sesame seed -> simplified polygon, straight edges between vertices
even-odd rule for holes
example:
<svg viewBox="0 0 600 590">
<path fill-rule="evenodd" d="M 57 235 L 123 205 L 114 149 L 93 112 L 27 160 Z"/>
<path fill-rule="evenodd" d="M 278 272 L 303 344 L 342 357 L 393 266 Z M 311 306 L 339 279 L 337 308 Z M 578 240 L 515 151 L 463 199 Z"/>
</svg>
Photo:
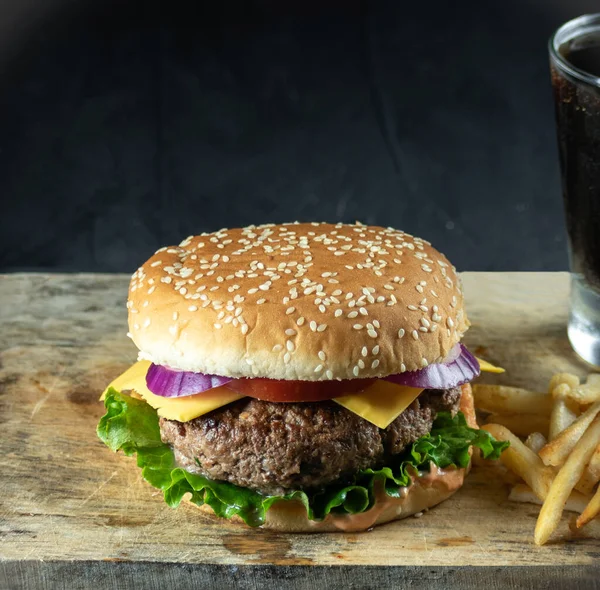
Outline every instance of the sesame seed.
<svg viewBox="0 0 600 590">
<path fill-rule="evenodd" d="M 359 308 L 359 313 L 362 315 L 367 316 L 368 314 L 366 308 L 362 307 Z"/>
<path fill-rule="evenodd" d="M 284 355 L 283 359 L 285 364 L 287 364 L 290 362 L 291 358 L 291 356 L 289 352 L 286 352 Z"/>
<path fill-rule="evenodd" d="M 354 323 L 353 328 L 357 330 L 361 330 L 363 327 L 363 325 L 359 324 L 355 324 Z"/>
<path fill-rule="evenodd" d="M 296 330 L 290 328 L 285 330 L 285 334 L 289 336 L 293 336 L 297 334 Z"/>
<path fill-rule="evenodd" d="M 323 332 L 327 327 L 327 325 L 325 324 L 320 324 L 317 329 L 318 332 Z"/>
<path fill-rule="evenodd" d="M 286 313 L 286 315 L 290 315 L 290 314 L 294 313 L 295 309 L 296 308 L 292 306 L 292 307 L 287 308 Z"/>
<path fill-rule="evenodd" d="M 358 366 L 357 365 L 353 367 L 353 373 L 357 378 L 359 375 L 359 371 L 360 371 Z"/>
<path fill-rule="evenodd" d="M 259 305 L 264 304 L 266 300 L 263 298 L 256 300 L 256 304 Z"/>
<path fill-rule="evenodd" d="M 347 314 L 347 317 L 351 319 L 356 318 L 358 316 L 358 312 L 356 311 L 352 311 Z"/>
<path fill-rule="evenodd" d="M 408 305 L 407 308 L 412 311 L 417 311 L 418 309 L 417 307 L 411 304 L 412 305 Z"/>
<path fill-rule="evenodd" d="M 326 356 L 325 352 L 321 350 L 320 352 L 319 350 L 318 356 L 320 360 L 324 361 L 326 360 Z"/>
<path fill-rule="evenodd" d="M 324 367 L 322 364 L 320 364 L 315 367 L 314 372 L 317 373 L 322 371 Z"/>
<path fill-rule="evenodd" d="M 241 329 L 242 334 L 245 335 L 246 335 L 249 329 L 249 328 L 248 324 L 242 324 Z"/>
<path fill-rule="evenodd" d="M 425 318 L 421 318 L 421 320 L 420 321 L 423 326 L 427 328 L 430 326 L 430 322 Z"/>
<path fill-rule="evenodd" d="M 417 329 L 422 332 L 426 332 L 424 333 L 428 332 L 428 328 L 423 326 L 422 326 Z"/>
<path fill-rule="evenodd" d="M 213 324 L 215 329 L 221 329 L 222 327 L 223 326 L 219 323 L 215 323 Z"/>
<path fill-rule="evenodd" d="M 295 350 L 295 346 L 293 342 L 291 340 L 287 340 L 286 343 L 286 347 L 289 352 L 293 352 Z"/>
<path fill-rule="evenodd" d="M 412 335 L 413 339 L 418 340 L 419 336 L 417 330 L 413 330 L 412 333 Z"/>
<path fill-rule="evenodd" d="M 428 365 L 428 361 L 423 357 L 421 360 L 421 366 L 423 367 L 427 367 Z"/>
<path fill-rule="evenodd" d="M 334 312 L 334 316 L 336 317 L 340 317 L 343 313 L 344 312 L 340 309 L 338 309 Z"/>
<path fill-rule="evenodd" d="M 319 310 L 321 313 L 325 313 L 326 312 L 326 308 L 325 305 L 321 304 L 320 306 L 319 304 Z"/>
<path fill-rule="evenodd" d="M 368 355 L 368 350 L 366 346 L 364 346 L 361 351 L 362 356 L 365 357 Z"/>
<path fill-rule="evenodd" d="M 454 324 L 453 320 L 449 317 L 448 317 L 446 322 L 448 327 L 449 328 L 453 328 Z"/>
<path fill-rule="evenodd" d="M 146 318 L 143 323 L 143 327 L 146 328 L 150 325 L 151 321 L 151 319 L 150 318 Z"/>
<path fill-rule="evenodd" d="M 305 318 L 301 316 L 301 317 L 296 320 L 297 327 L 298 326 L 302 326 L 305 322 Z"/>
<path fill-rule="evenodd" d="M 274 352 L 278 352 L 282 350 L 283 348 L 284 347 L 280 344 L 277 344 L 273 346 L 272 351 Z"/>
<path fill-rule="evenodd" d="M 153 293 L 155 291 L 156 287 L 157 286 L 151 286 L 148 290 L 147 292 L 149 295 Z"/>
<path fill-rule="evenodd" d="M 326 375 L 327 379 L 332 380 L 333 378 L 333 372 L 331 370 L 327 370 L 326 373 Z"/>
<path fill-rule="evenodd" d="M 373 355 L 377 355 L 379 353 L 380 349 L 379 345 L 377 345 L 373 347 L 372 352 Z"/>
<path fill-rule="evenodd" d="M 315 332 L 317 329 L 317 323 L 315 321 L 311 321 L 309 325 L 311 331 Z"/>
<path fill-rule="evenodd" d="M 374 319 L 373 322 L 374 327 L 379 329 L 380 327 L 380 322 L 378 320 Z"/>
<path fill-rule="evenodd" d="M 358 365 L 360 369 L 364 369 L 366 365 L 362 359 L 359 359 L 357 362 Z"/>
<path fill-rule="evenodd" d="M 377 338 L 378 335 L 376 331 L 371 329 L 366 333 L 372 338 Z"/>
<path fill-rule="evenodd" d="M 196 305 L 192 305 L 188 307 L 188 310 L 191 312 L 193 312 L 198 310 L 198 307 Z"/>
<path fill-rule="evenodd" d="M 371 367 L 371 369 L 375 369 L 379 366 L 380 362 L 378 359 L 376 359 L 372 362 Z"/>
</svg>

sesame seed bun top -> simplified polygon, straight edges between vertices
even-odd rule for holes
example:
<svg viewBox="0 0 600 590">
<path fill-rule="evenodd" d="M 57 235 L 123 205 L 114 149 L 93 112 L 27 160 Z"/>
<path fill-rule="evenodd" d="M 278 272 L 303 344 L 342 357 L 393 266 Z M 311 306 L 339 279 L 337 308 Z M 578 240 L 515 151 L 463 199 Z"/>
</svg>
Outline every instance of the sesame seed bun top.
<svg viewBox="0 0 600 590">
<path fill-rule="evenodd" d="M 441 360 L 462 337 L 469 324 L 463 309 L 463 297 L 458 276 L 446 258 L 425 241 L 393 229 L 358 224 L 292 223 L 229 229 L 187 238 L 178 246 L 161 248 L 132 275 L 128 304 L 130 336 L 140 350 L 141 357 L 171 368 L 234 377 L 259 377 L 294 380 L 323 380 L 377 377 L 418 369 Z"/>
</svg>

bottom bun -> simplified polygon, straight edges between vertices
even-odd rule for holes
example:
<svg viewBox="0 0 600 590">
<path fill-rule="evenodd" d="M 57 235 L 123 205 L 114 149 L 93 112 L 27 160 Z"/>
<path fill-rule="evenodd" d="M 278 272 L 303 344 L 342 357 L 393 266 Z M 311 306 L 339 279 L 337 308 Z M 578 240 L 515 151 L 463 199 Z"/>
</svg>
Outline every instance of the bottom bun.
<svg viewBox="0 0 600 590">
<path fill-rule="evenodd" d="M 405 489 L 401 498 L 392 498 L 385 493 L 382 484 L 375 488 L 376 498 L 374 506 L 366 512 L 352 515 L 348 514 L 330 514 L 322 521 L 309 521 L 304 505 L 298 501 L 282 501 L 274 503 L 266 514 L 265 523 L 260 528 L 293 533 L 329 532 L 357 532 L 366 530 L 378 525 L 405 518 L 437 505 L 451 496 L 462 486 L 469 468 L 463 469 L 452 468 L 442 469 L 432 465 L 431 471 L 414 478 L 412 484 Z M 462 386 L 461 410 L 470 426 L 477 428 L 471 386 L 467 384 Z M 213 510 L 207 504 L 199 507 L 203 511 L 214 516 Z M 234 516 L 230 520 L 244 524 L 240 517 Z"/>
</svg>

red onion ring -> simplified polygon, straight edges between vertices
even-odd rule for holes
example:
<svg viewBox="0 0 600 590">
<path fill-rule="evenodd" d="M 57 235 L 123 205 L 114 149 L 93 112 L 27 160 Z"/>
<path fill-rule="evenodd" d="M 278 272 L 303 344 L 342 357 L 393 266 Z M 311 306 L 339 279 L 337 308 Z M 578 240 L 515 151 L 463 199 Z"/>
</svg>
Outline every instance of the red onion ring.
<svg viewBox="0 0 600 590">
<path fill-rule="evenodd" d="M 416 371 L 409 371 L 388 376 L 383 379 L 390 382 L 411 387 L 427 389 L 449 389 L 470 381 L 480 374 L 479 361 L 461 344 L 457 344 L 442 363 L 435 363 Z"/>
<path fill-rule="evenodd" d="M 152 364 L 149 369 L 146 376 L 146 383 L 149 390 L 155 394 L 164 397 L 182 397 L 197 394 L 223 385 L 233 380 L 232 378 L 193 372 L 177 371 L 163 366 Z"/>
<path fill-rule="evenodd" d="M 390 382 L 411 387 L 426 389 L 449 389 L 470 381 L 480 374 L 479 361 L 461 344 L 457 344 L 444 359 L 441 363 L 436 363 L 417 371 L 410 371 L 392 375 L 382 378 Z M 193 395 L 224 385 L 234 380 L 232 378 L 207 374 L 174 370 L 163 366 L 152 364 L 146 376 L 146 383 L 148 388 L 152 393 L 164 397 L 181 397 Z"/>
</svg>

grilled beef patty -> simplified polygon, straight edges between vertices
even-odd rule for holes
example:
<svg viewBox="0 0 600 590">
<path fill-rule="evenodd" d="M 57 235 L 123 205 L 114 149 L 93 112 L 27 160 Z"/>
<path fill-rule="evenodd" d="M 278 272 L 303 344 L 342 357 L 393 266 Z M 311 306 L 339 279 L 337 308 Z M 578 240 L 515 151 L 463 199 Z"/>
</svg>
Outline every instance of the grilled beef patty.
<svg viewBox="0 0 600 590">
<path fill-rule="evenodd" d="M 410 444 L 430 431 L 438 411 L 458 411 L 462 389 L 457 387 L 449 390 L 426 390 L 393 422 L 385 429 L 380 429 L 334 402 L 296 403 L 277 403 L 245 398 L 185 423 L 160 418 L 161 439 L 173 447 L 177 463 L 186 470 L 204 475 L 212 479 L 226 481 L 271 495 L 280 495 L 295 489 L 314 490 L 338 480 L 348 479 L 360 469 L 383 465 L 390 456 L 400 453 Z"/>
</svg>

